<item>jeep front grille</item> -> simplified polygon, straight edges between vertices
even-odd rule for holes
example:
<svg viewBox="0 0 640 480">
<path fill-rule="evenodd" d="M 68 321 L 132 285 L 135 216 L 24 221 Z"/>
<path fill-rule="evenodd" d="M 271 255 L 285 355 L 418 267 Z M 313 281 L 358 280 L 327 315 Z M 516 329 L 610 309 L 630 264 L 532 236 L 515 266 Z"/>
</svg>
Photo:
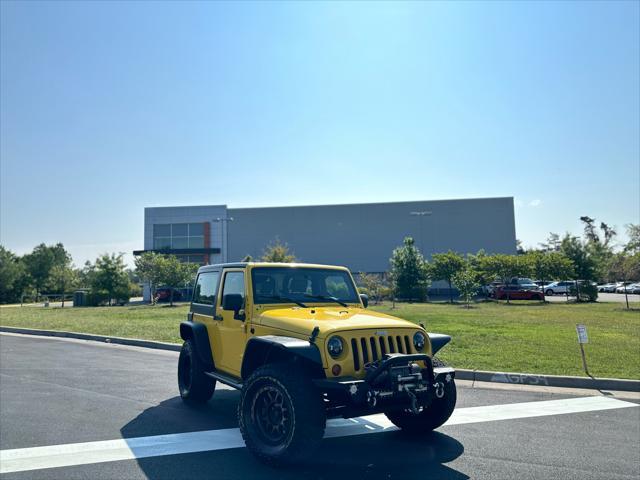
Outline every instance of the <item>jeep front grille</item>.
<svg viewBox="0 0 640 480">
<path fill-rule="evenodd" d="M 391 353 L 412 353 L 411 343 L 408 335 L 386 335 L 384 336 L 374 336 L 355 338 L 351 338 L 351 346 L 354 368 L 355 371 L 359 371 L 364 365 L 381 359 L 384 354 Z"/>
</svg>

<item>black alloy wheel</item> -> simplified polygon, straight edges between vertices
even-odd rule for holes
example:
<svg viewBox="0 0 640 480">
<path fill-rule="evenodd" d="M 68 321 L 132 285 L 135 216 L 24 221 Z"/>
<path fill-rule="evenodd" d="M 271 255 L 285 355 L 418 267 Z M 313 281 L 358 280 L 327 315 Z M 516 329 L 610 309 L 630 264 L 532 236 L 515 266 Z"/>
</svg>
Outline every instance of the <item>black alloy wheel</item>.
<svg viewBox="0 0 640 480">
<path fill-rule="evenodd" d="M 251 409 L 251 415 L 256 426 L 256 432 L 264 443 L 271 445 L 278 445 L 284 443 L 291 434 L 293 429 L 292 408 L 290 401 L 277 384 L 270 384 L 260 388 L 253 398 L 253 403 Z"/>
</svg>

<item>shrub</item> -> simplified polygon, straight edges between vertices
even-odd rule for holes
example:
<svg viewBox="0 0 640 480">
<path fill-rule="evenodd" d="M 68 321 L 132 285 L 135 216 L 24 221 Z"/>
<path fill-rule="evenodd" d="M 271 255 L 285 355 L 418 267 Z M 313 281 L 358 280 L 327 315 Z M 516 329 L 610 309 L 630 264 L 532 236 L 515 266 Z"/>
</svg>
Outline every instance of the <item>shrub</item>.
<svg viewBox="0 0 640 480">
<path fill-rule="evenodd" d="M 584 281 L 577 281 L 577 288 L 575 282 L 570 288 L 570 295 L 576 296 L 578 302 L 595 302 L 598 297 L 598 293 L 597 286 L 590 283 L 592 282 Z"/>
</svg>

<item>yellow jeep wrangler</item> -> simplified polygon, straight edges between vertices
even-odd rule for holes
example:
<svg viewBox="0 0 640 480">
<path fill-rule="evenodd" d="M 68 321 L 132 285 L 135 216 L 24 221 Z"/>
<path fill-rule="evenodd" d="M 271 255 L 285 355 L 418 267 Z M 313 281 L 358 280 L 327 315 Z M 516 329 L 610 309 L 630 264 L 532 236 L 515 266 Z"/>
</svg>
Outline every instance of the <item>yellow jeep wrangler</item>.
<svg viewBox="0 0 640 480">
<path fill-rule="evenodd" d="M 456 401 L 455 372 L 432 356 L 451 339 L 446 335 L 430 334 L 409 321 L 367 310 L 368 298 L 359 294 L 349 271 L 343 267 L 303 264 L 255 263 L 230 263 L 200 267 L 198 272 L 188 319 L 180 325 L 180 334 L 184 342 L 178 362 L 178 381 L 181 398 L 188 403 L 200 403 L 210 400 L 218 381 L 241 391 L 238 413 L 239 426 L 247 448 L 262 461 L 274 464 L 298 461 L 311 454 L 323 436 L 327 417 L 348 418 L 382 412 L 399 428 L 413 432 L 427 432 L 441 426 L 452 414 Z"/>
</svg>

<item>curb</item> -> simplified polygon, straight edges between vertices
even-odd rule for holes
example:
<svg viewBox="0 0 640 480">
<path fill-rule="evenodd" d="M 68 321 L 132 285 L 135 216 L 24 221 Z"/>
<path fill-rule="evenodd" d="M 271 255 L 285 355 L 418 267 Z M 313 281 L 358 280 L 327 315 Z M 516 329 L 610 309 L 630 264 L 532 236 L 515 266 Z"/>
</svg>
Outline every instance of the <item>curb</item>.
<svg viewBox="0 0 640 480">
<path fill-rule="evenodd" d="M 624 379 L 545 375 L 460 369 L 456 369 L 456 378 L 463 380 L 509 384 L 588 389 L 605 390 L 640 392 L 640 380 L 632 380 Z M 180 351 L 182 345 L 170 343 L 147 340 L 97 335 L 91 334 L 0 326 L 0 332 L 15 333 L 20 334 L 69 338 L 164 350 L 175 351 Z"/>
<path fill-rule="evenodd" d="M 69 338 L 132 346 L 163 350 L 180 351 L 181 345 L 177 344 L 147 340 L 107 336 L 72 332 L 58 331 L 0 326 L 0 332 L 23 334 L 30 335 Z"/>
<path fill-rule="evenodd" d="M 585 389 L 606 390 L 640 392 L 640 380 L 634 380 L 610 378 L 603 378 L 533 374 L 456 369 L 456 378 L 463 380 L 511 384 L 555 387 Z"/>
</svg>

